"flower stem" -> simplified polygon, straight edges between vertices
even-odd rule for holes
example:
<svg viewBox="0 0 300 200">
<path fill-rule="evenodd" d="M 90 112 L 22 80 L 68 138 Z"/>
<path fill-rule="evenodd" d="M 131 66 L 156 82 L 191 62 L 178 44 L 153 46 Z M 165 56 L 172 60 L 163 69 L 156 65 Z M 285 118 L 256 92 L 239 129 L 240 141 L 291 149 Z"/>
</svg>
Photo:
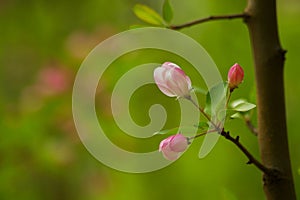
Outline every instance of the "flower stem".
<svg viewBox="0 0 300 200">
<path fill-rule="evenodd" d="M 229 102 L 231 97 L 231 95 L 233 91 L 231 90 L 229 90 L 229 92 L 226 102 L 225 107 L 227 110 Z"/>
<path fill-rule="evenodd" d="M 217 125 L 212 121 L 210 116 L 205 112 L 203 108 L 198 105 L 191 97 L 191 96 L 187 97 L 184 97 L 191 102 L 200 112 L 201 113 L 205 116 L 205 117 L 214 127 L 220 134 L 221 132 L 221 130 L 219 126 Z"/>
<path fill-rule="evenodd" d="M 202 136 L 208 134 L 206 133 L 211 133 L 219 131 L 215 129 L 212 130 L 209 130 L 198 134 L 194 136 L 188 138 L 190 141 L 190 139 L 194 139 Z"/>
<path fill-rule="evenodd" d="M 190 101 L 202 114 L 206 117 L 208 121 L 211 121 L 211 117 L 206 113 L 205 112 L 203 108 L 201 108 L 190 96 L 185 98 Z"/>
</svg>

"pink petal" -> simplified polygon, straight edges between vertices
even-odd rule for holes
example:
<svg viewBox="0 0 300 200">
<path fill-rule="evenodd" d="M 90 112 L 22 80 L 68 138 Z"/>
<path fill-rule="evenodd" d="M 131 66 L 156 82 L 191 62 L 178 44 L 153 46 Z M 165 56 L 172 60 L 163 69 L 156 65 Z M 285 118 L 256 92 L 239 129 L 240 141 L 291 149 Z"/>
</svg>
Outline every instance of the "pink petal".
<svg viewBox="0 0 300 200">
<path fill-rule="evenodd" d="M 156 83 L 161 91 L 166 95 L 172 97 L 176 96 L 180 97 L 184 97 L 189 95 L 192 87 L 191 85 L 191 81 L 189 77 L 185 75 L 184 71 L 177 65 L 173 63 L 169 62 L 165 62 L 162 66 L 155 69 L 154 72 L 154 78 Z"/>
<path fill-rule="evenodd" d="M 182 134 L 178 134 L 174 136 L 170 142 L 169 147 L 172 151 L 177 152 L 182 152 L 186 150 L 188 146 L 188 143 L 186 137 L 185 138 Z"/>
<path fill-rule="evenodd" d="M 167 83 L 168 87 L 172 89 L 173 93 L 177 94 L 177 96 L 181 96 L 181 97 L 189 95 L 191 86 L 189 85 L 190 81 L 188 83 L 186 77 L 186 75 L 182 74 L 180 69 L 174 68 L 171 70 L 170 71 L 170 75 L 169 80 Z"/>
<path fill-rule="evenodd" d="M 175 160 L 179 158 L 180 154 L 181 153 L 171 151 L 169 150 L 166 150 L 162 151 L 164 157 L 168 160 Z"/>
<path fill-rule="evenodd" d="M 161 67 L 168 69 L 176 68 L 181 69 L 179 66 L 174 63 L 170 62 L 166 62 L 164 63 L 163 63 Z"/>
<path fill-rule="evenodd" d="M 170 97 L 173 97 L 177 95 L 173 93 L 166 84 L 166 81 L 165 81 L 167 70 L 161 67 L 159 67 L 154 70 L 154 79 L 157 85 L 162 92 L 166 95 Z"/>
</svg>

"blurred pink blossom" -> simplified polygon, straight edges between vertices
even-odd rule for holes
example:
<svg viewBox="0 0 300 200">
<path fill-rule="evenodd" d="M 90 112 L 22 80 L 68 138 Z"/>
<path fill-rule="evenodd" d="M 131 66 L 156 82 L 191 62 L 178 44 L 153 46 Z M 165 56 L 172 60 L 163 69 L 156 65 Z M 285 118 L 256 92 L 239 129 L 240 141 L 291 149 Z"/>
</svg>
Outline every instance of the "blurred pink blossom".
<svg viewBox="0 0 300 200">
<path fill-rule="evenodd" d="M 185 151 L 187 149 L 188 145 L 188 141 L 186 137 L 179 133 L 180 134 L 173 135 L 161 141 L 160 145 L 159 146 L 159 151 L 162 152 L 164 157 L 169 160 L 175 160 L 179 158 L 181 152 Z"/>
<path fill-rule="evenodd" d="M 37 88 L 40 93 L 47 95 L 51 95 L 60 94 L 66 91 L 70 88 L 71 83 L 70 78 L 70 72 L 65 69 L 54 66 L 48 66 L 46 67 L 41 69 L 41 70 L 38 75 L 38 79 L 36 85 Z"/>
</svg>

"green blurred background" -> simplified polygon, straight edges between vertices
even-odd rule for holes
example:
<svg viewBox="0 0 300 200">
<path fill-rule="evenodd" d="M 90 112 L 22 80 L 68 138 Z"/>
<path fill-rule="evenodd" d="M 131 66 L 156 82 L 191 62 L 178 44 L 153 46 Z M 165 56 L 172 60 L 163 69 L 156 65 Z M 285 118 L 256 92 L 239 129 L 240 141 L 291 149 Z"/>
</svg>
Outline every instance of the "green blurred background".
<svg viewBox="0 0 300 200">
<path fill-rule="evenodd" d="M 130 25 L 143 23 L 133 15 L 132 8 L 136 3 L 144 3 L 161 13 L 162 0 L 90 0 L 86 1 L 0 0 L 0 7 L 0 114 L 0 199 L 103 199 L 107 200 L 174 199 L 264 199 L 262 188 L 261 173 L 253 166 L 246 165 L 247 159 L 236 147 L 221 138 L 209 156 L 200 160 L 197 156 L 203 138 L 196 141 L 186 153 L 175 163 L 161 170 L 146 174 L 128 174 L 108 168 L 92 157 L 81 143 L 73 124 L 71 105 L 71 98 L 73 81 L 82 61 L 97 44 L 110 36 L 128 29 Z M 245 69 L 245 80 L 238 92 L 234 93 L 233 98 L 247 97 L 252 93 L 254 84 L 253 65 L 247 28 L 240 20 L 211 22 L 181 30 L 203 45 L 215 61 L 224 79 L 230 66 L 236 62 L 240 63 Z M 299 146 L 300 136 L 299 132 L 300 94 L 299 74 L 300 16 L 300 2 L 296 0 L 279 0 L 278 5 L 278 13 L 281 41 L 284 48 L 288 50 L 285 73 L 287 111 L 290 149 L 297 193 L 300 197 L 300 150 Z M 122 148 L 138 152 L 143 152 L 157 149 L 159 142 L 166 136 L 158 136 L 145 140 L 132 138 L 126 135 L 114 124 L 110 108 L 110 95 L 115 83 L 121 75 L 134 66 L 149 62 L 161 63 L 167 60 L 173 61 L 184 67 L 195 85 L 203 85 L 203 81 L 194 74 L 191 66 L 182 59 L 169 53 L 152 50 L 145 50 L 125 55 L 112 64 L 100 81 L 96 101 L 96 107 L 100 123 L 107 129 L 108 137 Z M 178 24 L 214 14 L 240 13 L 246 5 L 246 1 L 229 0 L 225 1 L 171 0 L 175 14 L 173 22 Z M 148 110 L 153 103 L 160 103 L 165 106 L 169 116 L 165 128 L 175 127 L 179 120 L 178 102 L 161 94 L 155 85 L 148 85 L 141 88 L 133 95 L 130 106 L 130 110 L 136 123 L 143 125 L 149 123 Z M 239 134 L 242 141 L 257 158 L 259 156 L 256 138 L 251 134 L 239 119 L 227 125 L 227 129 Z"/>
</svg>

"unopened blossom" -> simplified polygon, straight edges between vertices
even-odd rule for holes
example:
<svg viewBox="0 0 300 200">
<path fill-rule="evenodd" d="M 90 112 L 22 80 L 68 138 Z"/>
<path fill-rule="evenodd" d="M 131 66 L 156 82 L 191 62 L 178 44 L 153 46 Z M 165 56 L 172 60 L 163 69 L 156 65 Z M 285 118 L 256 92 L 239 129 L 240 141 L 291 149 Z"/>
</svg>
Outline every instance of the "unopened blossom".
<svg viewBox="0 0 300 200">
<path fill-rule="evenodd" d="M 154 70 L 154 78 L 155 82 L 160 90 L 166 95 L 170 97 L 177 97 L 190 98 L 190 92 L 192 88 L 191 81 L 190 79 L 179 66 L 173 63 L 169 62 L 165 62 L 159 67 Z"/>
<path fill-rule="evenodd" d="M 175 160 L 180 157 L 180 153 L 186 150 L 188 146 L 188 141 L 186 137 L 179 133 L 180 134 L 173 135 L 161 141 L 160 145 L 159 146 L 159 151 L 162 152 L 163 155 L 166 159 L 171 160 Z"/>
<path fill-rule="evenodd" d="M 238 87 L 239 84 L 242 83 L 244 76 L 244 72 L 242 68 L 239 64 L 237 64 L 237 63 L 233 65 L 230 69 L 228 73 L 228 82 L 230 90 L 233 90 Z"/>
</svg>

